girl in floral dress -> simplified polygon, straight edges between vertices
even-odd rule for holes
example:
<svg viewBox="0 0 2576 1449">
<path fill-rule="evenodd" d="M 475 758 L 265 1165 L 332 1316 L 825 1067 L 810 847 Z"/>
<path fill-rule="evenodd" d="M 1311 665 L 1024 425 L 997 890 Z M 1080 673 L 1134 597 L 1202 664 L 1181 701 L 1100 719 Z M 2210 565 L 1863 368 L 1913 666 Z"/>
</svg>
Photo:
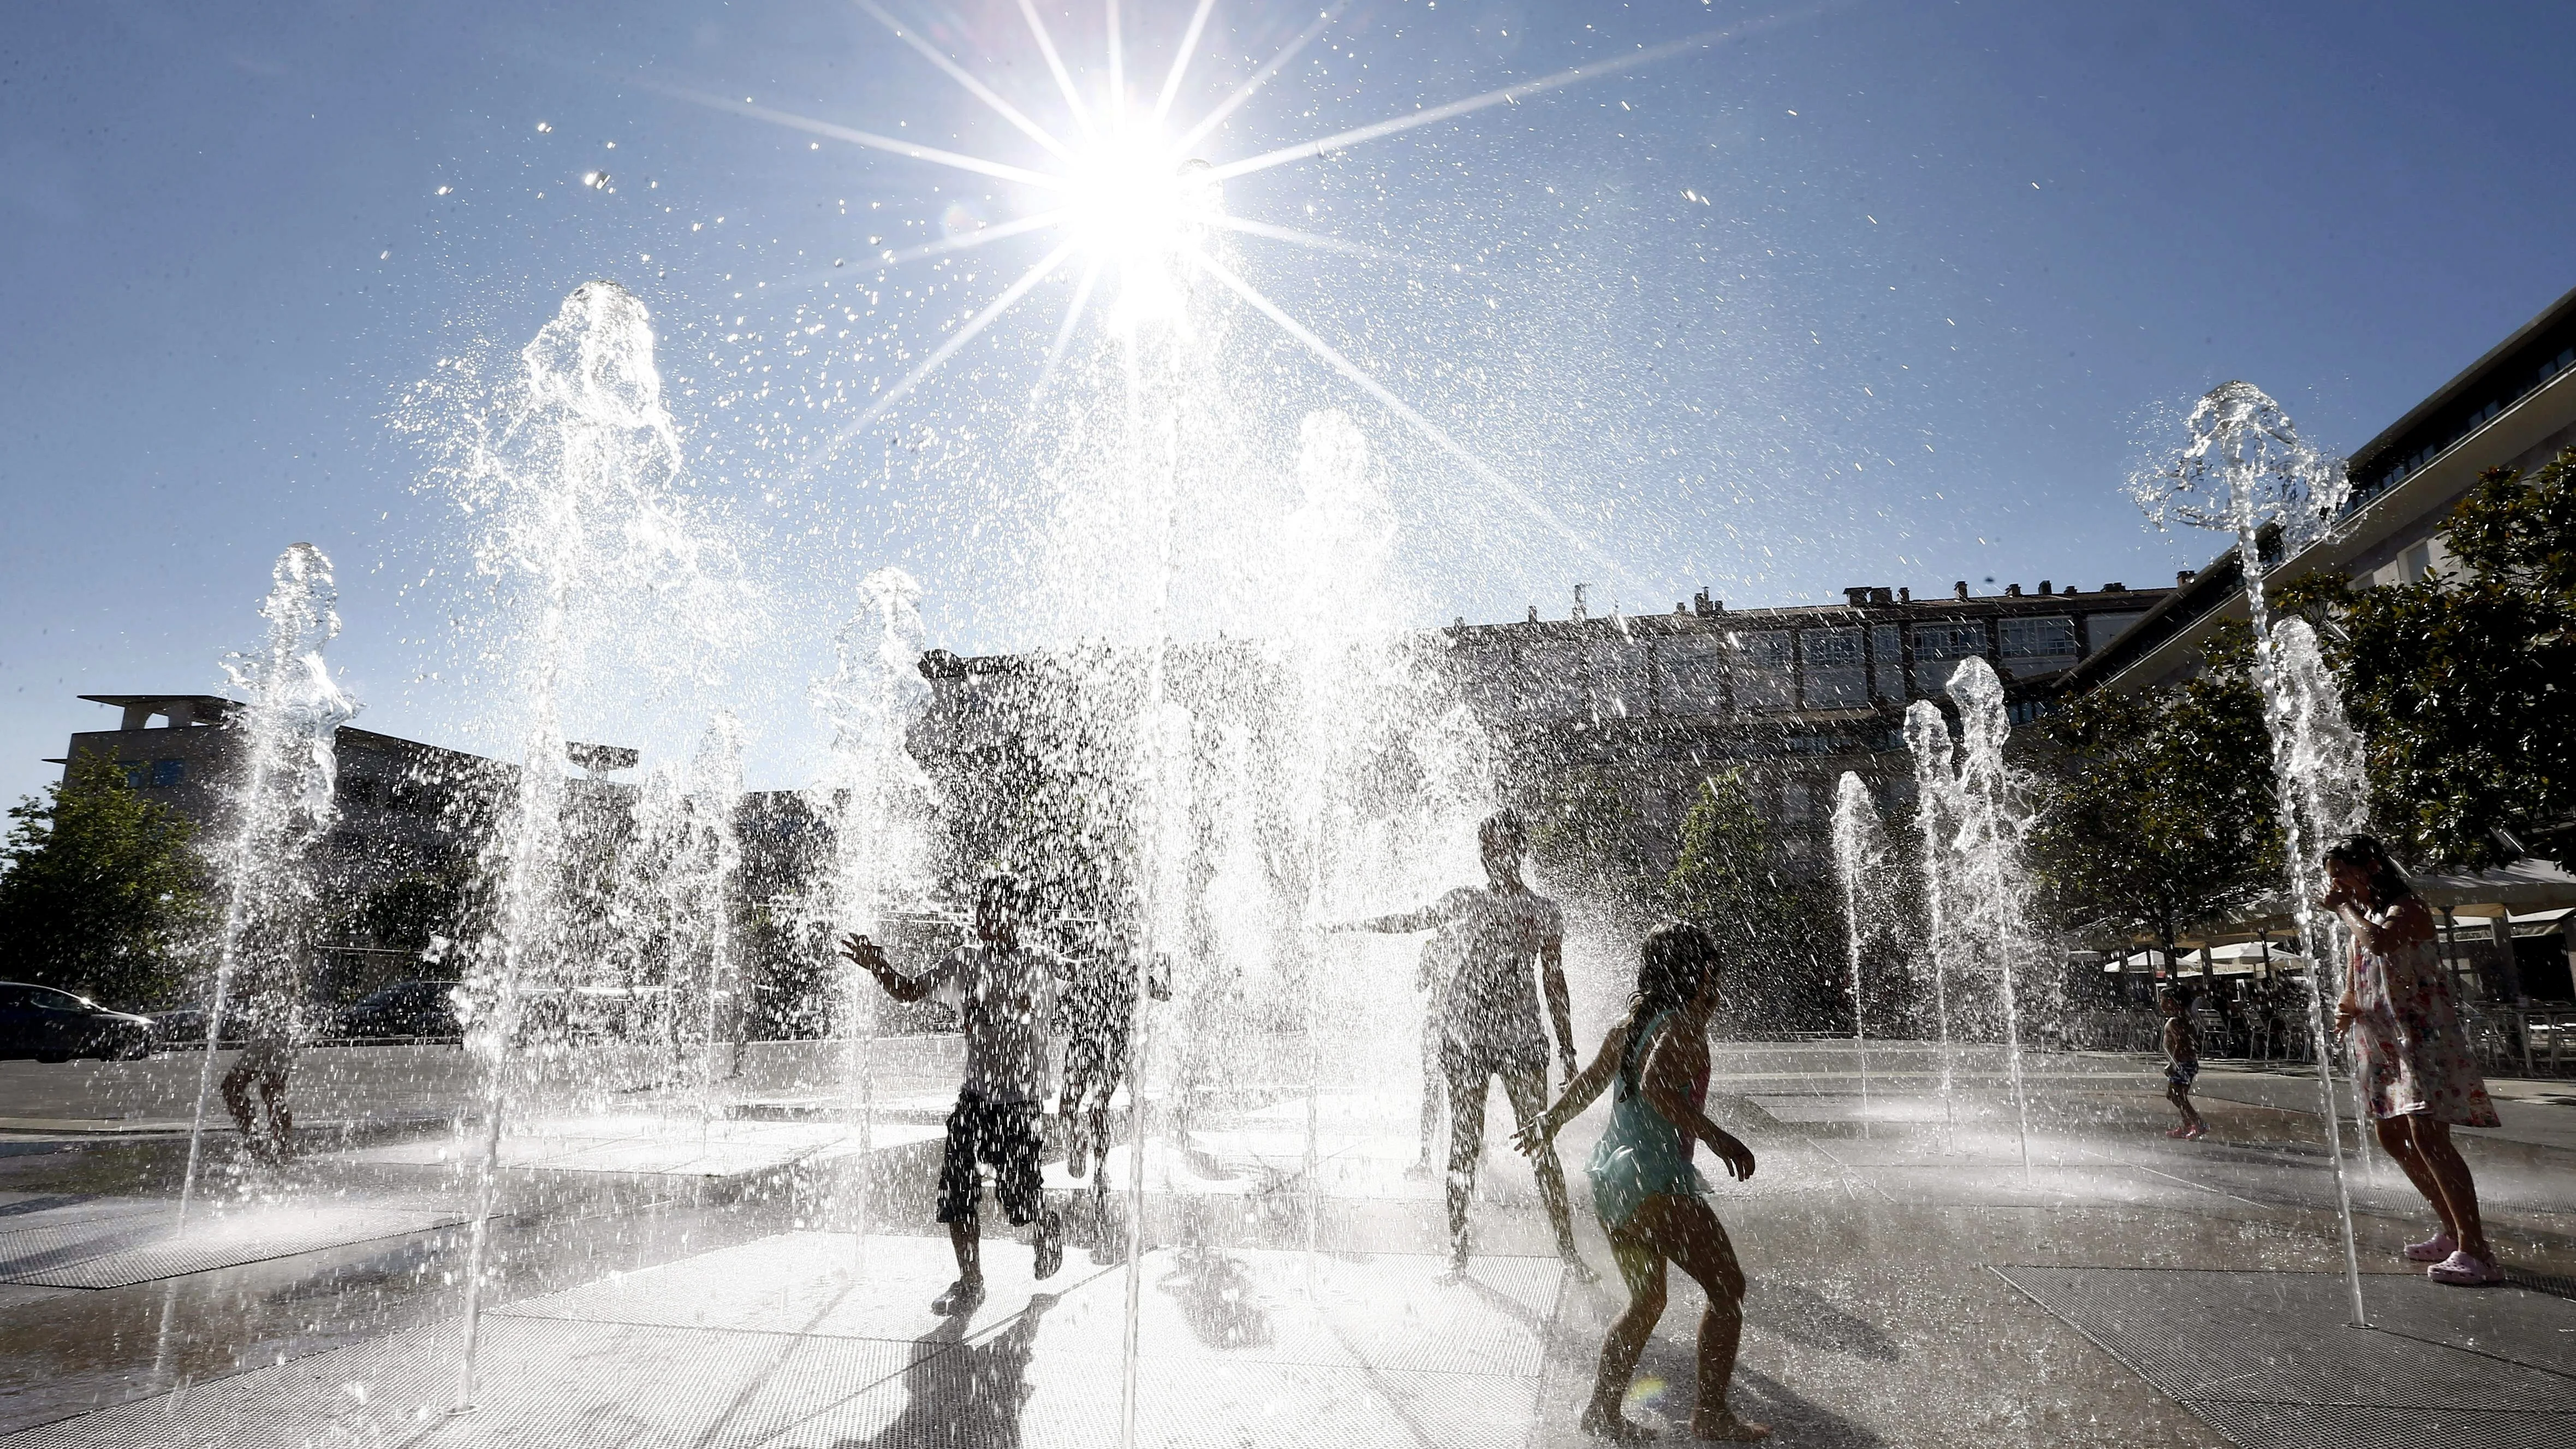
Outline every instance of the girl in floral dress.
<svg viewBox="0 0 2576 1449">
<path fill-rule="evenodd" d="M 2494 1128 L 2500 1123 L 2461 1025 L 2447 974 L 2437 953 L 2431 916 L 2379 842 L 2354 836 L 2330 849 L 2324 859 L 2331 887 L 2319 906 L 2339 913 L 2354 933 L 2355 949 L 2337 1014 L 2337 1032 L 2350 1032 L 2356 1067 L 2380 1141 L 2441 1218 L 2442 1232 L 2403 1249 L 2408 1259 L 2430 1263 L 2428 1277 L 2445 1284 L 2476 1285 L 2502 1281 L 2483 1229 L 2471 1171 L 2449 1138 L 2451 1126 Z"/>
</svg>

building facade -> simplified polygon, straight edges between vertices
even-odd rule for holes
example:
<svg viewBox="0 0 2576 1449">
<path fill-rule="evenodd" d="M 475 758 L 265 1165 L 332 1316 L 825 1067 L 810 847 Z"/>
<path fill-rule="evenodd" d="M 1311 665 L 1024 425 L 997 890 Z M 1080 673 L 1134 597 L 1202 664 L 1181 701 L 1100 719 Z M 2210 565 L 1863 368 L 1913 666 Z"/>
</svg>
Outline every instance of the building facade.
<svg viewBox="0 0 2576 1449">
<path fill-rule="evenodd" d="M 2287 582 L 2317 571 L 2337 572 L 2361 587 L 2413 581 L 2450 572 L 2452 564 L 2436 530 L 2490 467 L 2536 469 L 2576 442 L 2576 291 L 2570 291 L 2349 456 L 2347 497 L 2326 536 L 2277 565 L 2271 576 Z M 2130 690 L 2174 682 L 2195 672 L 2210 630 L 2221 619 L 2245 619 L 2242 575 L 2232 548 L 2186 579 L 2123 639 L 2070 672 L 2067 687 Z"/>
<path fill-rule="evenodd" d="M 1903 713 L 1918 699 L 1946 705 L 1948 678 L 1969 657 L 1986 659 L 2004 683 L 2017 724 L 2031 721 L 2068 671 L 2104 651 L 2160 605 L 2169 591 L 2111 583 L 2090 591 L 2043 580 L 2031 591 L 2016 583 L 1999 594 L 1973 595 L 1963 581 L 1937 597 L 1916 598 L 1908 588 L 1852 587 L 1841 604 L 1731 610 L 1704 592 L 1667 615 L 1587 617 L 1579 601 L 1567 619 L 1452 626 L 1441 639 L 1456 684 L 1508 761 L 1524 773 L 1586 768 L 1604 771 L 1638 818 L 1639 846 L 1664 865 L 1701 781 L 1715 771 L 1741 769 L 1764 816 L 1794 858 L 1811 857 L 1843 772 L 1858 772 L 1886 809 L 1911 799 L 1911 764 L 1903 742 Z"/>
</svg>

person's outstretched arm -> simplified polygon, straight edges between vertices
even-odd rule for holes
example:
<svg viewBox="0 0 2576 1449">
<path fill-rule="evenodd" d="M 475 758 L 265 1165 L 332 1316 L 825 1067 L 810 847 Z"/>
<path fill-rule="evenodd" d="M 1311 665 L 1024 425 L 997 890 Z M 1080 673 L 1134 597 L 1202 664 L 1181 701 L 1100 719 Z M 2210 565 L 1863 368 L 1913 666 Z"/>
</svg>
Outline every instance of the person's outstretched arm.
<svg viewBox="0 0 2576 1449">
<path fill-rule="evenodd" d="M 1570 1021 L 1570 994 L 1563 967 L 1561 930 L 1552 929 L 1541 944 L 1539 963 L 1543 992 L 1558 1043 L 1560 1055 L 1569 1084 L 1579 1073 L 1579 1058 Z"/>
<path fill-rule="evenodd" d="M 863 935 L 851 934 L 842 943 L 841 954 L 855 965 L 871 974 L 893 1000 L 905 1003 L 917 1002 L 927 997 L 935 986 L 935 971 L 916 978 L 908 978 L 894 971 L 880 947 Z"/>
<path fill-rule="evenodd" d="M 1324 929 L 1334 932 L 1406 933 L 1436 929 L 1450 919 L 1441 902 L 1414 911 L 1331 923 Z"/>
<path fill-rule="evenodd" d="M 1751 1178 L 1757 1165 L 1749 1147 L 1706 1117 L 1690 1095 L 1706 1053 L 1705 1041 L 1679 1041 L 1677 1032 L 1667 1031 L 1653 1043 L 1641 1074 L 1641 1088 L 1648 1105 L 1690 1137 L 1705 1143 L 1738 1181 Z"/>
<path fill-rule="evenodd" d="M 1515 1146 L 1525 1154 L 1536 1154 L 1567 1123 L 1592 1104 L 1613 1079 L 1635 1024 L 1625 1019 L 1611 1030 L 1591 1066 L 1573 1074 L 1560 1098 L 1515 1135 Z"/>
</svg>

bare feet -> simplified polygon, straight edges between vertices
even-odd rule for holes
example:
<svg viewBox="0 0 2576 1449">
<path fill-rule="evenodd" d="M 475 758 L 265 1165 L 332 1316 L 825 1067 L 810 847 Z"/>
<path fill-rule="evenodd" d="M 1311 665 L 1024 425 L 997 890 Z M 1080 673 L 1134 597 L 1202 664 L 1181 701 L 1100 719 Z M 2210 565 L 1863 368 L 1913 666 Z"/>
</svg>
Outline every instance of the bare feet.
<svg viewBox="0 0 2576 1449">
<path fill-rule="evenodd" d="M 1570 1247 L 1559 1250 L 1567 1271 L 1578 1284 L 1588 1287 L 1600 1283 L 1600 1275 L 1580 1257 L 1578 1252 Z"/>
<path fill-rule="evenodd" d="M 961 1278 L 950 1286 L 932 1305 L 932 1311 L 936 1316 L 947 1317 L 970 1314 L 984 1300 L 985 1288 L 983 1280 L 979 1277 Z"/>
<path fill-rule="evenodd" d="M 1770 1437 L 1773 1431 L 1768 1425 L 1740 1419 L 1729 1410 L 1721 1408 L 1712 1416 L 1695 1410 L 1692 1421 L 1692 1434 L 1695 1439 L 1705 1442 L 1756 1442 Z"/>
<path fill-rule="evenodd" d="M 1578 1425 L 1587 1435 L 1619 1442 L 1648 1442 L 1657 1437 L 1653 1430 L 1625 1419 L 1615 1404 L 1606 1406 L 1596 1401 L 1585 1408 L 1578 1420 Z"/>
</svg>

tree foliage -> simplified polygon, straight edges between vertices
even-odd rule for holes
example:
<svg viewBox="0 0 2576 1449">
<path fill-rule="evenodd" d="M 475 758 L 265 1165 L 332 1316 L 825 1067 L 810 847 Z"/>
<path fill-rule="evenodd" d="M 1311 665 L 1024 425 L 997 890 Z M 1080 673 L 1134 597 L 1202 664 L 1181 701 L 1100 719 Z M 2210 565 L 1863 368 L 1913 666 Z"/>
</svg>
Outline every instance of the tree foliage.
<svg viewBox="0 0 2576 1449">
<path fill-rule="evenodd" d="M 1597 896 L 1613 906 L 1628 910 L 1652 909 L 1661 882 L 1642 841 L 1643 817 L 1620 788 L 1615 771 L 1597 764 L 1578 764 L 1539 773 L 1524 802 L 1533 860 L 1549 882 Z"/>
<path fill-rule="evenodd" d="M 1755 1032 L 1823 1027 L 1832 1022 L 1837 1002 L 1834 961 L 1841 953 L 1841 926 L 1836 918 L 1835 891 L 1827 874 L 1788 869 L 1741 768 L 1705 777 L 1681 825 L 1677 861 L 1663 883 L 1663 906 L 1672 915 L 1706 926 L 1720 941 L 1730 979 L 1726 1000 L 1737 1029 Z"/>
<path fill-rule="evenodd" d="M 6 951 L 4 971 L 17 979 L 76 991 L 116 1005 L 149 1005 L 166 999 L 182 982 L 184 957 L 203 931 L 207 912 L 202 865 L 190 844 L 194 826 L 176 812 L 129 789 L 117 764 L 103 754 L 79 755 L 43 797 L 25 797 L 8 811 L 14 823 L 0 858 L 0 951 Z"/>
<path fill-rule="evenodd" d="M 2375 817 L 2433 860 L 2473 865 L 2495 865 L 2519 852 L 2503 833 L 2530 840 L 2562 835 L 2576 819 L 2576 447 L 2528 475 L 2513 469 L 2489 469 L 2437 531 L 2461 567 L 2458 576 L 2357 588 L 2341 577 L 2310 575 L 2282 591 L 2282 602 L 2320 618 L 2354 724 L 2366 741 Z"/>
<path fill-rule="evenodd" d="M 1675 916 L 1707 926 L 1723 940 L 1747 938 L 1770 926 L 1778 916 L 1780 891 L 1770 857 L 1770 837 L 1740 769 L 1706 776 L 1681 825 L 1678 856 L 1665 884 L 1666 905 Z"/>
<path fill-rule="evenodd" d="M 2029 845 L 2042 912 L 2064 931 L 2148 934 L 2170 952 L 2179 934 L 2252 900 L 2278 882 L 2280 845 L 2271 757 L 2259 691 L 2249 678 L 2250 640 L 2241 623 L 2223 631 L 2210 647 L 2210 669 L 2183 686 L 2126 694 L 2099 691 L 2079 697 L 2047 720 L 2050 749 L 2037 756 L 2037 815 Z"/>
</svg>

